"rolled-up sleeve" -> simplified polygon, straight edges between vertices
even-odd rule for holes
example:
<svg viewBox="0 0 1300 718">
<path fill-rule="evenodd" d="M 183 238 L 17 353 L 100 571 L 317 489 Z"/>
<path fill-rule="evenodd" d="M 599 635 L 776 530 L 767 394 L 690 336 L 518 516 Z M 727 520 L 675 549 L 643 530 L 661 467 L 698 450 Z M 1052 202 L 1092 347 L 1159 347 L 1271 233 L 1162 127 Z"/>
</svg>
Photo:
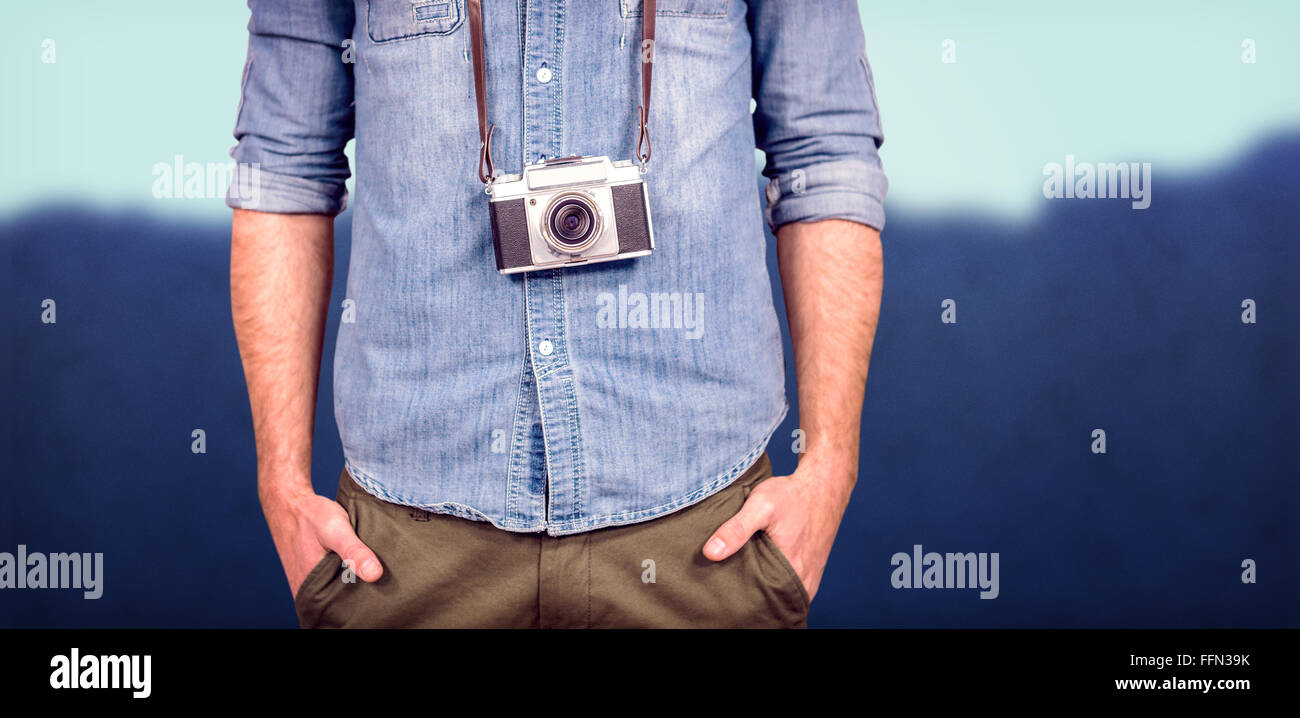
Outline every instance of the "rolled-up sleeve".
<svg viewBox="0 0 1300 718">
<path fill-rule="evenodd" d="M 882 230 L 885 218 L 883 202 L 888 187 L 878 150 L 884 138 L 857 5 L 849 0 L 752 0 L 749 11 L 755 103 L 754 124 L 758 147 L 766 153 L 767 221 L 773 230 L 785 224 L 837 218 L 851 220 Z"/>
<path fill-rule="evenodd" d="M 226 197 L 228 206 L 267 212 L 336 214 L 344 209 L 349 165 L 343 150 L 353 135 L 353 74 L 344 40 L 351 37 L 355 12 L 352 0 L 250 0 L 249 44 L 235 129 L 237 144 L 231 153 L 237 168 Z"/>
</svg>

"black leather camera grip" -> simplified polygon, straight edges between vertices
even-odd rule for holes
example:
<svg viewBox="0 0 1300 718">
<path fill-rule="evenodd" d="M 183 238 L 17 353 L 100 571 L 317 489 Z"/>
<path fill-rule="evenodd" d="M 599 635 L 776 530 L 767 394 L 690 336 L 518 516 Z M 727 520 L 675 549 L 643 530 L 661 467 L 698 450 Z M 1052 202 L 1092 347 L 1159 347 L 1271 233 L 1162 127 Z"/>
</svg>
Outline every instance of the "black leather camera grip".
<svg viewBox="0 0 1300 718">
<path fill-rule="evenodd" d="M 498 270 L 528 266 L 533 263 L 531 253 L 527 218 L 523 198 L 515 200 L 490 201 L 490 215 L 494 249 Z"/>
<path fill-rule="evenodd" d="M 611 186 L 613 208 L 618 236 L 620 254 L 651 249 L 651 235 L 644 183 L 639 182 L 630 184 Z"/>
</svg>

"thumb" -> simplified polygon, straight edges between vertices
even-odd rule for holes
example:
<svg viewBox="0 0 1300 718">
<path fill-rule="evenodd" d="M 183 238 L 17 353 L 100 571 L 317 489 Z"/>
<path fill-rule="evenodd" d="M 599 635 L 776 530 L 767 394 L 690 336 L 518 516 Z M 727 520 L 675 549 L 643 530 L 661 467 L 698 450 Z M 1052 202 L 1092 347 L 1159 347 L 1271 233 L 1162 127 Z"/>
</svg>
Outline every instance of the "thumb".
<svg viewBox="0 0 1300 718">
<path fill-rule="evenodd" d="M 348 566 L 365 582 L 372 583 L 378 580 L 383 574 L 382 564 L 372 550 L 362 542 L 353 530 L 348 520 L 331 521 L 322 534 L 320 541 L 323 546 L 339 555 Z"/>
<path fill-rule="evenodd" d="M 717 529 L 705 544 L 703 551 L 706 558 L 715 561 L 720 561 L 734 554 L 758 531 L 767 526 L 773 512 L 770 502 L 765 496 L 757 493 L 750 495 L 739 512 Z"/>
</svg>

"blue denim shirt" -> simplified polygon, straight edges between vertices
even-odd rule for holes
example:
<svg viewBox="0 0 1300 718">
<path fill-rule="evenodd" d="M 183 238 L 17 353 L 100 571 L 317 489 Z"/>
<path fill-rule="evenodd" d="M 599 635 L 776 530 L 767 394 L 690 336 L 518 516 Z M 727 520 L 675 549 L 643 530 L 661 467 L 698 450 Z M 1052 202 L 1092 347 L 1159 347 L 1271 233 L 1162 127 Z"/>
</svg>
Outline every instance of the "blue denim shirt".
<svg viewBox="0 0 1300 718">
<path fill-rule="evenodd" d="M 476 174 L 479 143 L 465 0 L 254 0 L 233 157 L 260 169 L 255 204 L 231 192 L 229 205 L 270 212 L 339 213 L 345 204 L 346 142 L 356 137 L 353 236 L 346 296 L 355 319 L 340 324 L 335 363 L 335 410 L 348 469 L 361 486 L 381 499 L 494 524 L 502 529 L 559 535 L 651 519 L 699 501 L 729 484 L 757 459 L 787 410 L 781 337 L 765 262 L 764 211 L 754 149 L 764 150 L 768 225 L 839 218 L 882 228 L 886 182 L 877 152 L 882 134 L 857 6 L 846 0 L 659 0 L 650 127 L 653 151 L 646 182 L 657 247 L 649 257 L 502 277 L 495 267 L 487 198 Z M 483 0 L 490 120 L 497 125 L 493 149 L 498 173 L 519 173 L 525 164 L 570 154 L 633 159 L 640 89 L 641 0 Z"/>
</svg>

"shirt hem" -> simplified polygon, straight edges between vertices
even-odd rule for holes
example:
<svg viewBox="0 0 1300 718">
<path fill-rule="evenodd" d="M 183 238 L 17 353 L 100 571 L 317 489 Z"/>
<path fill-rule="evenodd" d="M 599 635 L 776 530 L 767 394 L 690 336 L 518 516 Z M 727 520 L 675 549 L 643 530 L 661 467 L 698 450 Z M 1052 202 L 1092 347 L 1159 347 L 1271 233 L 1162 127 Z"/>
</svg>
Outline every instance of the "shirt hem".
<svg viewBox="0 0 1300 718">
<path fill-rule="evenodd" d="M 422 503 L 391 493 L 376 479 L 345 458 L 345 466 L 349 474 L 358 485 L 369 494 L 387 502 L 421 509 L 431 513 L 455 516 L 464 519 L 489 523 L 500 529 L 517 533 L 546 533 L 552 536 L 572 535 L 602 528 L 613 527 L 643 522 L 669 514 L 695 504 L 724 489 L 753 465 L 765 450 L 773 434 L 787 415 L 789 408 L 788 401 L 783 401 L 781 409 L 761 438 L 743 457 L 724 473 L 715 477 L 703 486 L 673 500 L 654 507 L 603 515 L 574 521 L 526 523 L 495 519 L 470 506 L 455 502 Z"/>
</svg>

